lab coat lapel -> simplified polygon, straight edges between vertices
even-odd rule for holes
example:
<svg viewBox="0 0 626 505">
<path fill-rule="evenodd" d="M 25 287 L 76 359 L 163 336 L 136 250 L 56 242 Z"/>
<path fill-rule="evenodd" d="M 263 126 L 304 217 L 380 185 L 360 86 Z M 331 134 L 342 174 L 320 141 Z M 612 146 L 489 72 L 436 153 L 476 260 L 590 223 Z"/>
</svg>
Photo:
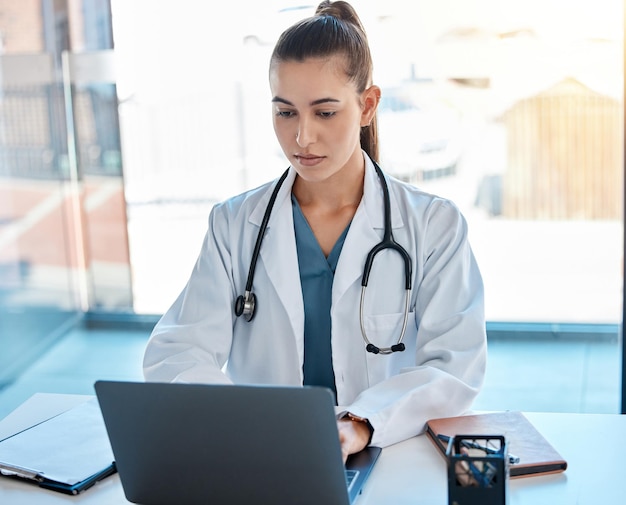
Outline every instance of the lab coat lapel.
<svg viewBox="0 0 626 505">
<path fill-rule="evenodd" d="M 286 310 L 293 333 L 300 343 L 304 328 L 304 312 L 294 231 L 291 198 L 291 190 L 295 177 L 295 171 L 291 169 L 290 174 L 284 182 L 277 196 L 260 251 L 260 259 L 257 265 L 257 272 L 262 268 L 266 271 L 270 282 L 280 301 Z M 253 224 L 260 225 L 272 191 L 273 185 L 250 215 L 250 220 Z"/>
<path fill-rule="evenodd" d="M 382 239 L 384 227 L 384 201 L 382 189 L 379 179 L 369 158 L 366 155 L 366 171 L 364 181 L 364 191 L 362 200 L 353 219 L 342 250 L 333 285 L 333 303 L 337 302 L 355 281 L 361 282 L 365 260 L 368 252 Z M 396 202 L 391 197 L 392 221 L 394 226 L 403 224 Z"/>
</svg>

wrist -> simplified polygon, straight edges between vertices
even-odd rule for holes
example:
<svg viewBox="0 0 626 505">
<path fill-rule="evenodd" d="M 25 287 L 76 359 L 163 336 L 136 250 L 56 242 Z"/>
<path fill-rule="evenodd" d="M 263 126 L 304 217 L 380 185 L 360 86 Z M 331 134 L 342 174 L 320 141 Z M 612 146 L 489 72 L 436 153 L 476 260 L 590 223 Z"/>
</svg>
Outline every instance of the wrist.
<svg viewBox="0 0 626 505">
<path fill-rule="evenodd" d="M 374 430 L 373 426 L 371 424 L 368 419 L 360 416 L 355 415 L 349 412 L 347 412 L 343 419 L 349 419 L 351 422 L 358 423 L 366 427 L 369 433 L 368 440 L 366 445 L 370 444 L 373 436 Z"/>
</svg>

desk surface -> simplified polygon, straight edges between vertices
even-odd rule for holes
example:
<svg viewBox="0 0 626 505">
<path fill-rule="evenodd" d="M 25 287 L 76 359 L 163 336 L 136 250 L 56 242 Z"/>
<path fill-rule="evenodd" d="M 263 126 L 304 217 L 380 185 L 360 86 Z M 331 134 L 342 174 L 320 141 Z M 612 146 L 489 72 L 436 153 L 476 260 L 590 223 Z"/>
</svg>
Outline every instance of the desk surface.
<svg viewBox="0 0 626 505">
<path fill-rule="evenodd" d="M 600 503 L 622 503 L 626 498 L 626 482 L 623 471 L 623 454 L 626 447 L 626 416 L 596 414 L 526 413 L 528 418 L 569 463 L 565 473 L 510 480 L 507 505 L 563 504 L 594 505 Z M 447 488 L 445 460 L 425 436 L 419 436 L 384 449 L 357 505 L 410 504 L 447 505 Z M 27 483 L 0 477 L 0 503 L 15 505 L 103 505 L 127 503 L 118 476 L 114 474 L 79 496 L 70 496 L 42 489 Z M 20 416 L 10 416 L 0 422 L 0 431 L 11 429 L 20 422 Z M 67 395 L 64 400 L 72 403 L 81 401 L 80 397 Z"/>
</svg>

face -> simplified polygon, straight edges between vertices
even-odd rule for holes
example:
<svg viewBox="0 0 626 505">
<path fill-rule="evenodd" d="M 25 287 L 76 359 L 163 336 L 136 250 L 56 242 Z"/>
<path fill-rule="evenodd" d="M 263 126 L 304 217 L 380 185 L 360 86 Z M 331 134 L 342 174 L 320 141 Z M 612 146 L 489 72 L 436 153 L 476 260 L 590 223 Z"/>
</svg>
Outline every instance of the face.
<svg viewBox="0 0 626 505">
<path fill-rule="evenodd" d="M 281 148 L 300 177 L 308 181 L 324 181 L 343 170 L 363 170 L 363 160 L 360 145 L 360 127 L 368 125 L 374 114 L 380 93 L 377 87 L 373 86 L 359 95 L 354 83 L 350 82 L 342 69 L 342 61 L 339 56 L 328 59 L 309 59 L 302 62 L 287 61 L 274 64 L 270 70 L 270 85 L 272 94 L 273 118 L 274 129 Z"/>
</svg>

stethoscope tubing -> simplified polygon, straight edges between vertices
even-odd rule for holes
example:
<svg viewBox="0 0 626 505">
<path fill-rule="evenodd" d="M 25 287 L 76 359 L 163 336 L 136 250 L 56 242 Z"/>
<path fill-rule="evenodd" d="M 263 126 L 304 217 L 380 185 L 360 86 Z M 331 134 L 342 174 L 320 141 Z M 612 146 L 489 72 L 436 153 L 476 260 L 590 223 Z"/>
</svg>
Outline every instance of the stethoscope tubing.
<svg viewBox="0 0 626 505">
<path fill-rule="evenodd" d="M 250 264 L 244 294 L 237 297 L 235 304 L 235 313 L 237 317 L 243 315 L 248 322 L 252 320 L 256 312 L 256 297 L 252 291 L 253 280 L 257 262 L 260 254 L 260 249 L 279 190 L 289 173 L 289 167 L 280 177 L 275 186 L 268 202 L 257 237 Z"/>
<path fill-rule="evenodd" d="M 281 176 L 276 185 L 272 193 L 262 220 L 260 231 L 257 237 L 254 248 L 248 275 L 246 285 L 245 292 L 251 292 L 252 288 L 254 274 L 262 243 L 278 192 L 284 181 L 287 177 L 289 173 L 289 169 L 287 169 Z"/>
<path fill-rule="evenodd" d="M 365 329 L 363 316 L 364 312 L 364 303 L 366 286 L 362 286 L 359 308 L 359 318 L 362 337 L 366 344 L 366 350 L 371 353 L 384 355 L 399 351 L 405 350 L 405 346 L 402 341 L 403 341 L 407 327 L 410 303 L 411 289 L 405 290 L 405 300 L 403 322 L 399 338 L 396 344 L 389 347 L 378 347 L 371 343 L 368 337 Z"/>
<path fill-rule="evenodd" d="M 405 350 L 405 346 L 402 342 L 406 331 L 407 326 L 410 303 L 412 280 L 412 261 L 407 251 L 393 239 L 391 218 L 390 199 L 388 186 L 384 174 L 378 164 L 372 160 L 375 169 L 380 181 L 383 193 L 384 207 L 384 231 L 382 241 L 374 246 L 369 252 L 366 259 L 361 284 L 362 286 L 359 307 L 359 318 L 361 333 L 366 345 L 366 350 L 374 354 L 391 354 L 391 353 Z M 365 293 L 374 260 L 377 254 L 386 249 L 391 249 L 396 251 L 403 258 L 405 277 L 405 299 L 403 321 L 399 339 L 396 344 L 389 347 L 378 347 L 371 342 L 368 337 L 365 329 L 364 318 L 364 309 Z"/>
</svg>

